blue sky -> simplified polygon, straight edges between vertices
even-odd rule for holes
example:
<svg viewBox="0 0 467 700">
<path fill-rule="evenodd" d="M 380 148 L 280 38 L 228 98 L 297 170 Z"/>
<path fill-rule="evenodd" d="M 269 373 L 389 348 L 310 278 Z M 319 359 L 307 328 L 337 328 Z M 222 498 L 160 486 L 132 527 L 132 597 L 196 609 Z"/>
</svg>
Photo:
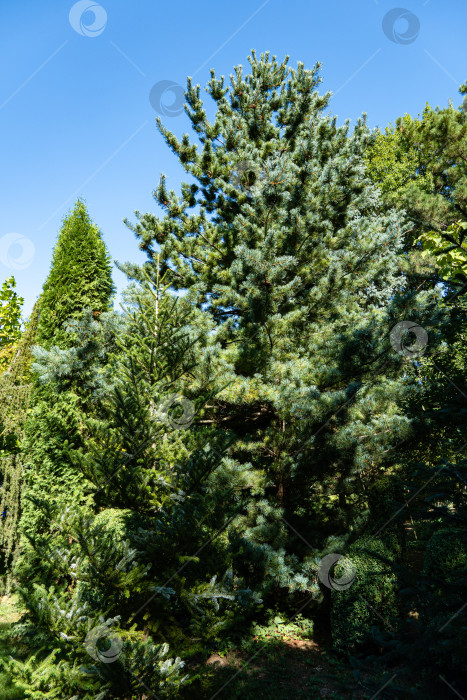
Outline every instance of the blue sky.
<svg viewBox="0 0 467 700">
<path fill-rule="evenodd" d="M 184 175 L 154 126 L 156 113 L 148 98 L 154 85 L 163 81 L 184 85 L 188 74 L 203 86 L 209 78 L 210 67 L 227 77 L 237 63 L 246 66 L 249 50 L 270 51 L 280 59 L 289 53 L 291 66 L 301 59 L 307 67 L 322 62 L 322 89 L 334 92 L 330 109 L 342 120 L 367 113 L 370 126 L 385 126 L 403 113 L 418 114 L 426 103 L 445 106 L 451 98 L 457 107 L 462 101 L 457 89 L 467 78 L 467 5 L 464 0 L 401 0 L 400 12 L 394 0 L 336 0 L 327 3 L 314 0 L 238 0 L 232 3 L 211 0 L 159 2 L 155 0 L 103 0 L 99 3 L 83 0 L 77 5 L 68 0 L 1 0 L 0 9 L 1 42 L 0 47 L 0 129 L 3 175 L 0 191 L 0 281 L 14 273 L 18 291 L 25 299 L 24 314 L 29 313 L 49 270 L 52 251 L 62 219 L 79 195 L 86 200 L 91 216 L 100 227 L 113 260 L 145 260 L 132 233 L 123 225 L 123 217 L 133 218 L 133 210 L 158 211 L 151 194 L 162 171 L 176 190 Z M 189 130 L 188 119 L 182 114 L 163 117 L 166 124 L 179 135 Z M 114 278 L 120 291 L 125 284 L 125 277 L 116 270 Z M 164 104 L 169 105 L 174 93 L 165 93 Z"/>
</svg>

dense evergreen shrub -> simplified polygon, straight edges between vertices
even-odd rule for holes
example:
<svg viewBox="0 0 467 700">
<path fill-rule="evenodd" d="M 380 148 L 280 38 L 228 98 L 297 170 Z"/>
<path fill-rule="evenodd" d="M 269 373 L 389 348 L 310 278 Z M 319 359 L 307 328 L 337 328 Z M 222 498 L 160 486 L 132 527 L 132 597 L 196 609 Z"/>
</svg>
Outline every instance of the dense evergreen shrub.
<svg viewBox="0 0 467 700">
<path fill-rule="evenodd" d="M 424 573 L 436 577 L 443 579 L 452 579 L 453 574 L 467 568 L 467 535 L 465 531 L 458 528 L 447 528 L 445 527 L 438 530 L 433 534 L 428 542 L 425 552 L 424 563 Z"/>
<path fill-rule="evenodd" d="M 372 641 L 372 627 L 382 627 L 389 630 L 398 611 L 397 594 L 397 578 L 390 566 L 385 560 L 391 560 L 392 554 L 381 540 L 363 537 L 359 539 L 350 547 L 346 557 L 336 564 L 334 578 L 337 579 L 349 573 L 349 569 L 352 564 L 355 572 L 355 579 L 351 586 L 344 590 L 332 590 L 331 599 L 331 624 L 334 648 L 343 651 L 354 651 Z"/>
<path fill-rule="evenodd" d="M 405 535 L 404 518 L 398 513 L 405 504 L 403 485 L 397 474 L 390 474 L 382 477 L 369 486 L 368 493 L 368 502 L 370 514 L 369 525 L 373 533 L 383 528 L 379 537 L 389 550 L 398 555 L 402 554 L 405 546 Z"/>
</svg>

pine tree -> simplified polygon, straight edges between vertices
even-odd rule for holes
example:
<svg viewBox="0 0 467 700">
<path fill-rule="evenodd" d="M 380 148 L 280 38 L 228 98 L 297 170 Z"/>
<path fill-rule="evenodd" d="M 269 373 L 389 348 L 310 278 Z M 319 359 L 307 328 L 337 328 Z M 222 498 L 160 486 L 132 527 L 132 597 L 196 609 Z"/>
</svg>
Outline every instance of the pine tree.
<svg viewBox="0 0 467 700">
<path fill-rule="evenodd" d="M 84 309 L 91 309 L 95 315 L 109 310 L 114 289 L 111 274 L 111 261 L 99 230 L 91 220 L 83 201 L 78 200 L 72 212 L 64 219 L 53 254 L 51 268 L 40 297 L 40 314 L 37 343 L 45 347 L 49 347 L 54 344 L 61 347 L 70 343 L 71 339 L 64 326 L 68 320 L 79 318 Z"/>
<path fill-rule="evenodd" d="M 254 52 L 250 58 L 251 74 L 237 67 L 229 85 L 213 73 L 206 91 L 218 108 L 213 122 L 209 122 L 199 88 L 188 78 L 186 111 L 200 142 L 199 148 L 186 134 L 180 140 L 159 122 L 159 131 L 193 181 L 182 185 L 181 196 L 168 189 L 164 175 L 154 195 L 165 216 L 136 213 L 138 221 L 132 228 L 148 257 L 147 270 L 158 253 L 174 289 L 187 291 L 187 298 L 212 318 L 216 328 L 210 338 L 222 347 L 221 359 L 230 369 L 225 379 L 231 381 L 212 404 L 208 419 L 235 432 L 238 460 L 251 464 L 262 480 L 263 494 L 231 534 L 239 550 L 237 565 L 249 582 L 318 593 L 316 573 L 320 555 L 341 548 L 362 529 L 368 517 L 367 488 L 398 459 L 393 449 L 411 433 L 411 420 L 405 414 L 404 401 L 419 390 L 415 381 L 404 378 L 403 357 L 389 345 L 390 330 L 406 318 L 428 329 L 436 329 L 437 315 L 433 308 L 436 292 L 428 290 L 416 295 L 408 288 L 400 259 L 406 225 L 401 215 L 386 207 L 365 169 L 365 153 L 373 139 L 362 118 L 352 130 L 324 112 L 330 98 L 317 92 L 319 66 L 307 71 L 301 63 L 295 71 L 265 54 L 259 60 Z M 137 279 L 144 273 L 137 265 L 128 264 L 123 268 Z M 437 347 L 437 330 L 430 334 L 431 345 Z M 254 565 L 247 558 L 253 551 L 257 554 Z"/>
</svg>

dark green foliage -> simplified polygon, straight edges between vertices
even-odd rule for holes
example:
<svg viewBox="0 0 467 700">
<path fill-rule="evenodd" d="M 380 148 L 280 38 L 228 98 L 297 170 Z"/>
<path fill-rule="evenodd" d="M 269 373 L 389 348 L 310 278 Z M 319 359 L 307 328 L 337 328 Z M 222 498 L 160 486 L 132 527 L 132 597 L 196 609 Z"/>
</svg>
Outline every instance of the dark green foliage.
<svg viewBox="0 0 467 700">
<path fill-rule="evenodd" d="M 50 495 L 40 494 L 32 476 L 27 493 L 36 509 L 22 520 L 26 540 L 17 570 L 19 589 L 43 652 L 14 668 L 28 692 L 45 684 L 86 698 L 99 687 L 103 697 L 124 697 L 138 686 L 132 675 L 166 697 L 172 692 L 161 664 L 152 668 L 148 658 L 167 640 L 175 650 L 189 648 L 193 637 L 208 643 L 261 601 L 259 595 L 246 586 L 232 567 L 232 554 L 224 531 L 243 506 L 242 486 L 247 492 L 252 481 L 227 457 L 228 439 L 213 428 L 189 427 L 213 390 L 209 352 L 203 357 L 203 327 L 187 303 L 169 295 L 159 280 L 128 291 L 124 323 L 106 362 L 92 338 L 109 335 L 114 316 L 103 314 L 99 322 L 75 324 L 77 344 L 67 350 L 36 353 L 42 383 L 55 399 L 56 410 L 31 415 L 29 453 L 43 484 L 50 477 Z M 100 681 L 81 648 L 87 632 L 106 617 L 124 643 L 124 656 L 115 663 L 98 669 Z M 164 413 L 166 398 L 183 393 L 194 410 L 186 430 L 177 430 L 177 411 Z M 54 499 L 54 482 L 60 484 L 61 496 Z M 85 396 L 87 411 L 76 410 Z M 45 470 L 40 475 L 39 456 Z M 174 663 L 178 678 L 180 662 Z M 84 368 L 83 383 L 78 380 Z"/>
<path fill-rule="evenodd" d="M 459 571 L 466 570 L 467 576 L 467 551 L 465 530 L 450 528 L 441 528 L 433 534 L 428 543 L 425 552 L 424 572 L 428 575 L 440 578 L 444 581 L 452 579 L 452 574 Z"/>
<path fill-rule="evenodd" d="M 69 392 L 56 397 L 52 406 L 50 401 L 39 401 L 31 411 L 26 428 L 26 436 L 22 447 L 25 463 L 24 482 L 22 500 L 21 533 L 27 541 L 23 541 L 21 558 L 18 566 L 17 575 L 26 580 L 37 578 L 42 581 L 46 580 L 51 584 L 54 579 L 53 564 L 48 558 L 43 559 L 43 553 L 37 550 L 39 543 L 49 540 L 51 532 L 55 530 L 53 524 L 61 510 L 67 506 L 80 507 L 85 501 L 86 483 L 76 468 L 73 458 L 77 451 L 83 444 L 79 429 L 81 420 L 77 396 Z M 66 537 L 52 540 L 53 546 L 62 547 L 66 544 Z"/>
<path fill-rule="evenodd" d="M 397 518 L 412 534 L 409 538 L 406 563 L 397 562 L 396 571 L 404 584 L 401 590 L 401 603 L 405 620 L 395 638 L 381 637 L 380 643 L 387 651 L 385 662 L 404 663 L 423 680 L 423 688 L 430 687 L 435 698 L 452 691 L 439 679 L 443 673 L 460 695 L 465 695 L 466 636 L 465 631 L 466 550 L 465 527 L 467 520 L 465 489 L 467 478 L 464 459 L 467 430 L 465 333 L 466 329 L 465 274 L 467 255 L 465 247 L 465 222 L 467 218 L 467 172 L 466 168 L 467 118 L 465 111 L 450 105 L 446 108 L 427 108 L 417 120 L 404 116 L 384 135 L 378 135 L 369 153 L 369 171 L 373 181 L 381 185 L 386 205 L 405 209 L 412 223 L 405 245 L 410 263 L 406 272 L 413 288 L 430 288 L 442 282 L 444 300 L 439 304 L 445 316 L 442 345 L 435 351 L 430 347 L 416 367 L 410 369 L 418 378 L 421 390 L 417 399 L 408 402 L 407 407 L 416 428 L 412 439 L 405 444 L 402 467 L 393 477 L 404 490 L 407 507 L 402 509 Z M 427 696 L 424 690 L 416 697 Z"/>
<path fill-rule="evenodd" d="M 391 630 L 398 613 L 397 590 L 397 577 L 392 570 L 390 563 L 393 559 L 393 555 L 380 540 L 372 538 L 360 538 L 350 547 L 346 557 L 351 563 L 344 559 L 336 564 L 334 578 L 338 580 L 349 574 L 349 568 L 352 564 L 355 572 L 355 579 L 351 586 L 344 590 L 332 590 L 331 599 L 331 626 L 334 647 L 342 651 L 353 652 L 374 640 L 373 628 Z"/>
<path fill-rule="evenodd" d="M 405 541 L 405 529 L 402 521 L 398 514 L 405 504 L 404 492 L 402 484 L 396 474 L 384 476 L 371 484 L 368 490 L 369 524 L 371 531 L 375 532 L 382 528 L 380 538 L 388 549 L 395 554 L 400 555 L 404 549 Z"/>
<path fill-rule="evenodd" d="M 444 685 L 439 676 L 444 674 L 461 694 L 465 692 L 466 636 L 465 617 L 465 593 L 467 576 L 466 555 L 467 547 L 465 523 L 466 519 L 466 499 L 465 486 L 467 479 L 465 460 L 452 454 L 453 462 L 429 466 L 420 464 L 410 465 L 405 476 L 406 496 L 409 505 L 408 509 L 414 533 L 409 539 L 406 562 L 395 560 L 391 567 L 400 582 L 399 603 L 401 612 L 396 634 L 384 632 L 381 628 L 377 633 L 378 644 L 384 651 L 384 656 L 377 662 L 402 667 L 398 675 L 402 679 L 414 674 L 420 678 L 422 690 L 414 696 L 421 699 L 426 696 L 428 687 L 433 697 L 442 697 Z M 398 517 L 407 519 L 405 508 Z M 450 446 L 446 443 L 446 453 Z"/>
<path fill-rule="evenodd" d="M 96 315 L 109 310 L 114 289 L 111 276 L 111 261 L 99 230 L 91 221 L 84 202 L 78 200 L 72 212 L 65 218 L 54 250 L 50 273 L 43 287 L 40 299 L 40 313 L 37 344 L 49 348 L 53 345 L 64 347 L 69 346 L 71 338 L 63 325 L 71 319 L 79 319 L 84 309 L 91 309 Z"/>
</svg>

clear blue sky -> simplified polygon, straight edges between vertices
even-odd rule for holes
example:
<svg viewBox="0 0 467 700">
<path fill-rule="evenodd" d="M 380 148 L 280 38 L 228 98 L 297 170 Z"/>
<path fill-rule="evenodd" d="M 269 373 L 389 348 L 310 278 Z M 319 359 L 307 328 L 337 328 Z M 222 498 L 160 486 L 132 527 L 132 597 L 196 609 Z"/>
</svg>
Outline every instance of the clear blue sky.
<svg viewBox="0 0 467 700">
<path fill-rule="evenodd" d="M 399 0 L 404 11 L 395 22 L 386 14 L 399 6 L 391 0 L 288 0 L 237 0 L 233 3 L 211 0 L 159 2 L 155 0 L 109 0 L 81 2 L 70 19 L 71 0 L 0 0 L 1 45 L 0 118 L 1 149 L 3 166 L 0 232 L 0 281 L 14 273 L 19 293 L 25 297 L 25 314 L 29 313 L 47 275 L 53 247 L 62 219 L 79 195 L 85 198 L 92 218 L 100 226 L 113 260 L 144 260 L 131 231 L 121 222 L 124 217 L 132 218 L 134 209 L 156 212 L 157 208 L 151 194 L 162 172 L 167 173 L 169 185 L 177 189 L 183 174 L 155 127 L 155 112 L 148 99 L 153 85 L 164 80 L 184 85 L 188 74 L 203 86 L 209 78 L 209 68 L 228 76 L 236 63 L 246 65 L 250 49 L 269 50 L 280 58 L 289 53 L 292 66 L 300 59 L 310 68 L 318 60 L 322 63 L 323 89 L 334 93 L 330 108 L 341 120 L 367 113 L 370 126 L 384 126 L 403 113 L 418 114 L 426 103 L 445 106 L 451 97 L 457 107 L 462 102 L 457 87 L 467 79 L 467 3 L 463 0 Z M 190 129 L 184 113 L 163 119 L 178 135 Z M 114 278 L 120 290 L 126 283 L 122 273 L 116 272 Z M 165 101 L 170 104 L 172 94 L 166 94 Z"/>
</svg>

